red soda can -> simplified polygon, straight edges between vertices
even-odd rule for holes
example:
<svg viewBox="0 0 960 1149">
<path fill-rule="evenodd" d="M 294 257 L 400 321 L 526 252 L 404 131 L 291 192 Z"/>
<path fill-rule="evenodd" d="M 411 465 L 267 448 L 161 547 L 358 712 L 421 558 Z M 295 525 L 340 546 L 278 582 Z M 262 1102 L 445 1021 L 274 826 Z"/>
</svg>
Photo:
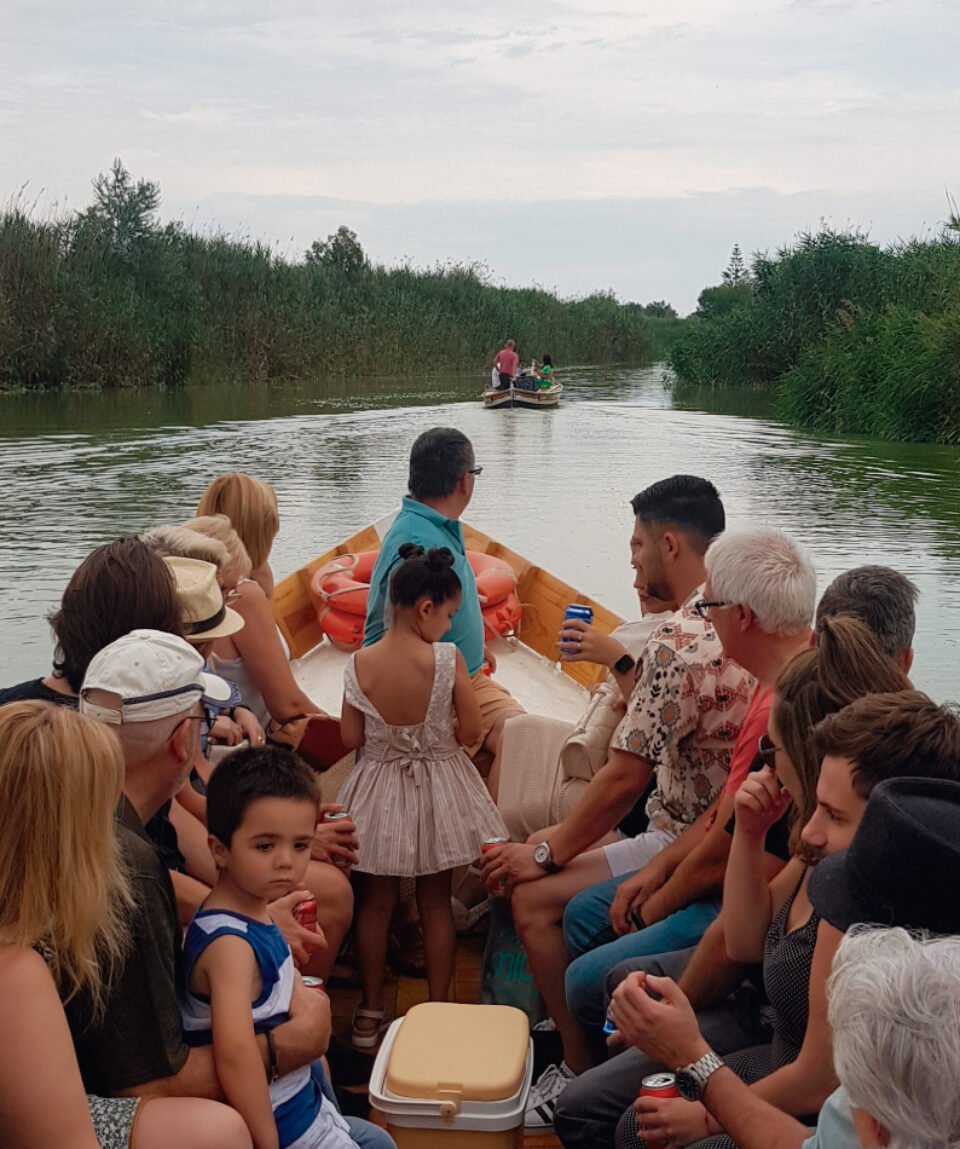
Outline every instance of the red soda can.
<svg viewBox="0 0 960 1149">
<path fill-rule="evenodd" d="M 640 1096 L 651 1096 L 659 1098 L 679 1098 L 680 1094 L 676 1086 L 675 1074 L 670 1073 L 658 1073 L 643 1078 L 641 1083 Z M 666 1142 L 645 1139 L 646 1149 L 666 1149 Z"/>
<path fill-rule="evenodd" d="M 326 823 L 334 823 L 345 820 L 350 819 L 351 816 L 349 812 L 345 811 L 329 811 L 324 814 L 323 821 Z M 339 858 L 334 860 L 333 864 L 340 868 L 349 869 L 350 863 Z"/>
<path fill-rule="evenodd" d="M 317 917 L 318 909 L 316 900 L 311 897 L 298 902 L 293 909 L 293 915 L 295 919 L 301 927 L 312 932 L 317 932 Z"/>
<path fill-rule="evenodd" d="M 306 975 L 301 978 L 305 987 L 314 991 L 327 994 L 322 978 Z"/>
<path fill-rule="evenodd" d="M 481 849 L 481 854 L 486 855 L 492 850 L 500 846 L 509 843 L 510 839 L 506 837 L 496 836 L 485 840 L 482 844 Z M 496 892 L 496 896 L 502 896 L 505 888 L 502 878 L 498 884 L 498 888 Z"/>
</svg>

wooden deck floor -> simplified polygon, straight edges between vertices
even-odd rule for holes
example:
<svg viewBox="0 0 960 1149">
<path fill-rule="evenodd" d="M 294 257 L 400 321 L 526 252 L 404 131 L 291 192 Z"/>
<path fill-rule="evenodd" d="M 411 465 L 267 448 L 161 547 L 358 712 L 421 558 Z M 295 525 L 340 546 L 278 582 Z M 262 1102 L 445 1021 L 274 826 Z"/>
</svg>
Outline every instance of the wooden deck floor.
<svg viewBox="0 0 960 1149">
<path fill-rule="evenodd" d="M 455 1001 L 469 1004 L 479 1002 L 480 994 L 483 942 L 483 937 L 475 935 L 458 939 L 457 961 L 454 978 L 453 997 Z M 388 993 L 388 1008 L 394 1017 L 401 1015 L 414 1005 L 427 1000 L 426 980 L 391 975 Z M 332 992 L 334 1034 L 346 1045 L 350 1044 L 352 1013 L 360 998 L 359 990 L 335 987 Z M 525 1134 L 523 1142 L 524 1149 L 559 1149 L 560 1143 L 551 1133 Z M 371 1120 L 377 1120 L 377 1114 L 371 1111 Z"/>
</svg>

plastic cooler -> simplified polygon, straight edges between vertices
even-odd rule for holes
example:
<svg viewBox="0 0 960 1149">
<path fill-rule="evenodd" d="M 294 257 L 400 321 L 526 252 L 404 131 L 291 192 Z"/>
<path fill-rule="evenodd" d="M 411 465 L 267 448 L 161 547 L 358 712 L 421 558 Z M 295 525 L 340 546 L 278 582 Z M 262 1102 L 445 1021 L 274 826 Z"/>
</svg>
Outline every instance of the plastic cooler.
<svg viewBox="0 0 960 1149">
<path fill-rule="evenodd" d="M 390 1025 L 377 1057 L 370 1083 L 371 1106 L 382 1114 L 399 1149 L 519 1149 L 522 1143 L 524 1113 L 532 1075 L 533 1059 L 528 1020 L 524 1012 L 508 1006 L 470 1005 L 436 1002 L 417 1005 Z"/>
</svg>

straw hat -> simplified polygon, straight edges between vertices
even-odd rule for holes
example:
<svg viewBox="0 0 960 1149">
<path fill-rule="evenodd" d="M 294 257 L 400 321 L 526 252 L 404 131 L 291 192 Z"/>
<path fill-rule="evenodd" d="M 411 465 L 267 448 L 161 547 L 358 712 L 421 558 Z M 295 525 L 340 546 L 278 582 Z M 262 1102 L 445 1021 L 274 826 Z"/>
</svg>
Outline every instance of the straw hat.
<svg viewBox="0 0 960 1149">
<path fill-rule="evenodd" d="M 189 642 L 197 644 L 232 635 L 244 627 L 244 620 L 237 612 L 225 606 L 221 589 L 217 581 L 217 569 L 213 564 L 200 560 L 176 556 L 163 558 L 174 576 L 185 639 Z"/>
</svg>

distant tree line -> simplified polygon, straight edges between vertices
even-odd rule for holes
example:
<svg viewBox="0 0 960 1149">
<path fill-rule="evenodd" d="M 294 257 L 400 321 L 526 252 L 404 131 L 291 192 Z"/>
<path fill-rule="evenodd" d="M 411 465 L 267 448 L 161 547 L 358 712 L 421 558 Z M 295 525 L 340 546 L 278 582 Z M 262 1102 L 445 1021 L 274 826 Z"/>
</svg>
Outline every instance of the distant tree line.
<svg viewBox="0 0 960 1149">
<path fill-rule="evenodd" d="M 643 363 L 657 350 L 658 329 L 669 327 L 676 315 L 668 303 L 623 304 L 609 291 L 564 301 L 544 289 L 494 287 L 482 265 L 450 263 L 427 269 L 373 265 L 348 227 L 310 245 L 301 261 L 290 261 L 260 241 L 191 233 L 180 224 L 159 222 L 160 186 L 133 177 L 117 159 L 111 170 L 95 179 L 91 206 L 63 218 L 43 220 L 17 203 L 0 213 L 0 388 L 178 386 L 217 377 L 244 379 L 481 370 L 502 340 L 514 336 L 528 356 L 551 354 L 558 363 Z"/>
<path fill-rule="evenodd" d="M 827 230 L 805 235 L 773 254 L 756 254 L 748 269 L 737 246 L 720 284 L 701 291 L 696 312 L 670 351 L 670 360 L 680 384 L 773 388 L 781 415 L 794 424 L 830 432 L 862 434 L 880 438 L 960 444 L 960 219 L 954 209 L 937 236 L 880 247 L 862 233 Z"/>
</svg>

